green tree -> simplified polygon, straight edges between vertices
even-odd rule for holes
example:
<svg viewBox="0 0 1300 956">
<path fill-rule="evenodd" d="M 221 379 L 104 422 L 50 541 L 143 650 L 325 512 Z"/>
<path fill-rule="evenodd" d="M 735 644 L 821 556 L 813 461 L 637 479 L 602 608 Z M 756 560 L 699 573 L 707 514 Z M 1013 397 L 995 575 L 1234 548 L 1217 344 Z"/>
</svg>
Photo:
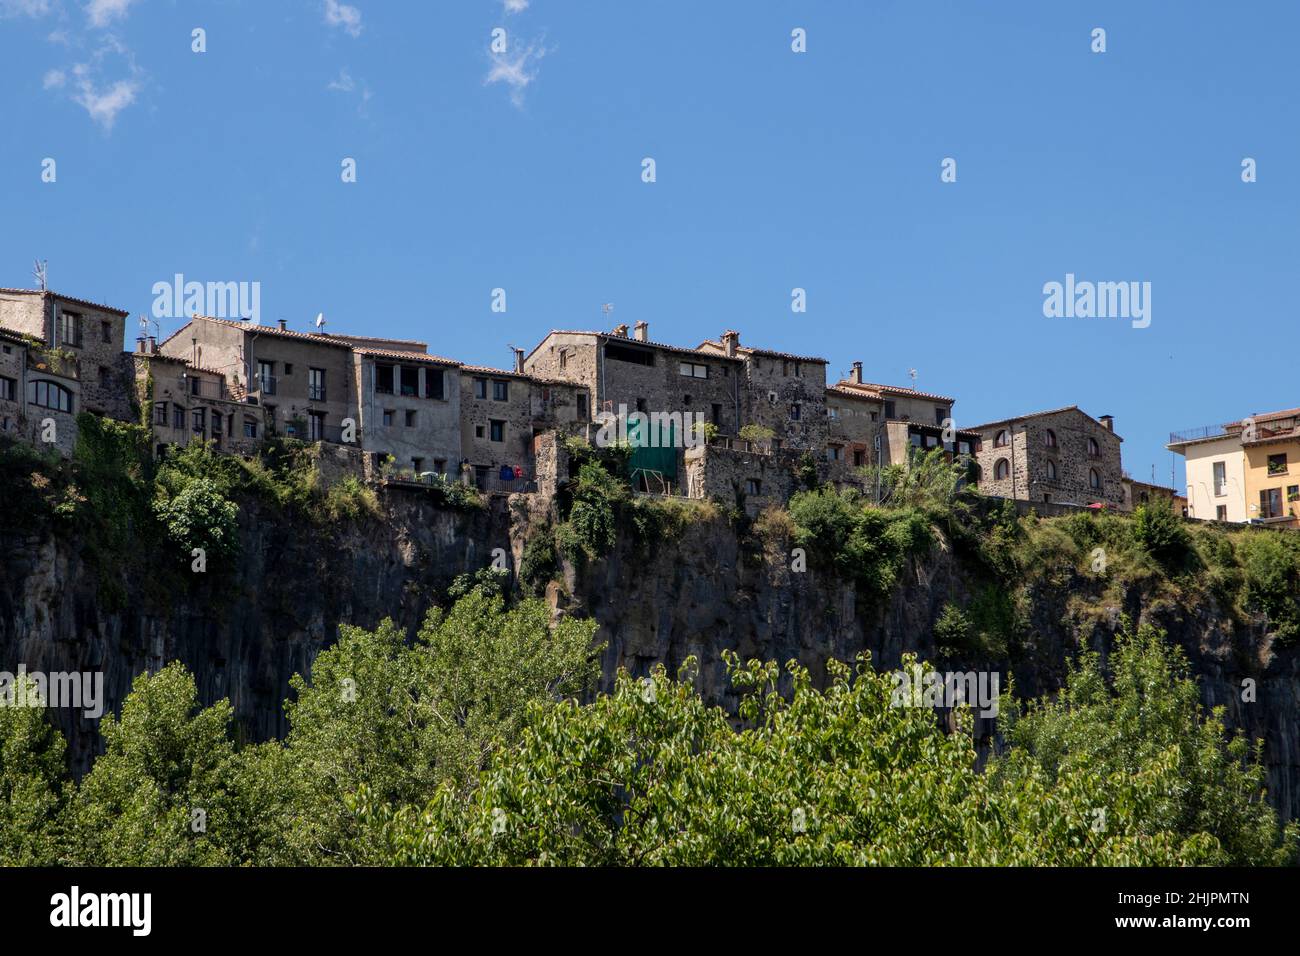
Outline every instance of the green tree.
<svg viewBox="0 0 1300 956">
<path fill-rule="evenodd" d="M 217 483 L 210 478 L 196 478 L 189 481 L 177 495 L 155 502 L 155 513 L 164 526 L 169 540 L 175 544 L 187 561 L 195 549 L 202 549 L 208 560 L 214 562 L 233 559 L 239 553 L 238 520 L 239 506 L 223 496 Z"/>
<path fill-rule="evenodd" d="M 208 708 L 200 708 L 195 682 L 180 663 L 172 663 L 155 674 L 139 674 L 117 720 L 106 714 L 100 725 L 106 748 L 71 799 L 66 816 L 65 860 L 75 865 L 163 866 L 168 865 L 218 865 L 232 862 L 222 847 L 232 836 L 232 821 L 237 819 L 232 760 L 235 751 L 226 730 L 232 717 L 229 703 L 225 699 Z"/>
<path fill-rule="evenodd" d="M 0 691 L 0 864 L 18 866 L 51 865 L 57 861 L 57 827 L 63 799 L 65 741 L 48 719 L 44 707 L 22 705 L 35 700 L 36 683 L 22 674 L 17 680 Z"/>
</svg>

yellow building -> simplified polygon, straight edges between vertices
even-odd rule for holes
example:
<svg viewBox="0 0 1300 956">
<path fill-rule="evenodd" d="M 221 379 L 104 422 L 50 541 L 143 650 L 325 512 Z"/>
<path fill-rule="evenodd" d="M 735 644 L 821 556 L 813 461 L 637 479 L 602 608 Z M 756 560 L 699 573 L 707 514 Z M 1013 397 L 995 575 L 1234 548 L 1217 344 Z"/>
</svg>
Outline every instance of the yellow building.
<svg viewBox="0 0 1300 956">
<path fill-rule="evenodd" d="M 1188 516 L 1200 519 L 1234 522 L 1256 521 L 1287 526 L 1300 526 L 1300 408 L 1254 415 L 1224 424 L 1171 435 L 1168 448 L 1186 458 Z"/>
</svg>

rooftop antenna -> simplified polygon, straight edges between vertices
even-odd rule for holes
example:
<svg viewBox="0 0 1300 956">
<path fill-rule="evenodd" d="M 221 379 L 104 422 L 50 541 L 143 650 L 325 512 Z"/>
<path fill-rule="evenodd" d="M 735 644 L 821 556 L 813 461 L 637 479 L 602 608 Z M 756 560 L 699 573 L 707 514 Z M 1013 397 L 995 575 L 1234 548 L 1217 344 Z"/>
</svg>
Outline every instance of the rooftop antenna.
<svg viewBox="0 0 1300 956">
<path fill-rule="evenodd" d="M 315 325 L 318 330 L 319 331 L 323 332 L 326 322 L 323 312 L 317 314 L 318 315 L 315 320 Z"/>
<path fill-rule="evenodd" d="M 917 373 L 917 368 L 911 368 L 908 370 L 908 374 L 912 382 L 912 388 L 915 392 L 916 387 Z"/>
<path fill-rule="evenodd" d="M 610 302 L 602 304 L 601 309 L 607 322 L 609 315 L 614 311 L 614 304 Z"/>
<path fill-rule="evenodd" d="M 38 260 L 34 261 L 33 275 L 36 280 L 42 292 L 47 291 L 47 274 L 48 260 Z"/>
</svg>

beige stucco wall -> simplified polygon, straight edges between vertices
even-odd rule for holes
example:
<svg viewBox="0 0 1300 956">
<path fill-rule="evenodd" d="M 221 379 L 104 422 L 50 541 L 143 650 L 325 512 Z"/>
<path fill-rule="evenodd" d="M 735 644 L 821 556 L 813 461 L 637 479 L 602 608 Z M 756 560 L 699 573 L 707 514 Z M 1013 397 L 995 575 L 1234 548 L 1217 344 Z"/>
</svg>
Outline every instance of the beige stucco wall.
<svg viewBox="0 0 1300 956">
<path fill-rule="evenodd" d="M 1247 483 L 1245 473 L 1245 459 L 1238 437 L 1226 436 L 1217 440 L 1187 445 L 1184 449 L 1189 516 L 1205 520 L 1215 520 L 1218 506 L 1226 506 L 1226 520 L 1234 522 L 1246 521 L 1250 516 L 1246 506 Z M 1225 464 L 1226 488 L 1224 495 L 1216 495 L 1213 479 L 1213 464 L 1220 461 Z"/>
</svg>

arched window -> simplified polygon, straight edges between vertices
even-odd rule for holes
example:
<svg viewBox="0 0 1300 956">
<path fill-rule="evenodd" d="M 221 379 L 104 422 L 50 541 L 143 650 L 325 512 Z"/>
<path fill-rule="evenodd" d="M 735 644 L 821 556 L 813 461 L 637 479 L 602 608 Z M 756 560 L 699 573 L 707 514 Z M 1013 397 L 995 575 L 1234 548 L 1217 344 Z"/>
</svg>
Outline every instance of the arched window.
<svg viewBox="0 0 1300 956">
<path fill-rule="evenodd" d="M 1047 429 L 1044 433 L 1044 442 L 1047 448 L 1057 448 L 1057 439 L 1054 431 Z"/>
<path fill-rule="evenodd" d="M 1089 474 L 1089 487 L 1095 490 L 1102 488 L 1102 483 L 1100 473 L 1095 469 L 1090 469 Z"/>
<path fill-rule="evenodd" d="M 995 478 L 1001 480 L 1008 478 L 1009 474 L 1009 460 L 1002 458 L 997 460 L 995 467 Z"/>
<path fill-rule="evenodd" d="M 1046 464 L 1046 477 L 1050 480 L 1057 480 L 1057 469 L 1055 461 L 1048 460 Z"/>
<path fill-rule="evenodd" d="M 1008 433 L 1005 429 L 1003 430 L 999 430 L 995 438 L 994 447 L 1007 447 L 1009 438 Z"/>
<path fill-rule="evenodd" d="M 1100 452 L 1099 445 L 1095 438 L 1089 436 L 1087 443 L 1088 455 L 1091 457 L 1100 457 Z"/>
<path fill-rule="evenodd" d="M 44 380 L 35 380 L 28 383 L 28 403 L 34 405 L 59 411 L 72 412 L 72 394 L 64 387 L 56 383 Z"/>
</svg>

